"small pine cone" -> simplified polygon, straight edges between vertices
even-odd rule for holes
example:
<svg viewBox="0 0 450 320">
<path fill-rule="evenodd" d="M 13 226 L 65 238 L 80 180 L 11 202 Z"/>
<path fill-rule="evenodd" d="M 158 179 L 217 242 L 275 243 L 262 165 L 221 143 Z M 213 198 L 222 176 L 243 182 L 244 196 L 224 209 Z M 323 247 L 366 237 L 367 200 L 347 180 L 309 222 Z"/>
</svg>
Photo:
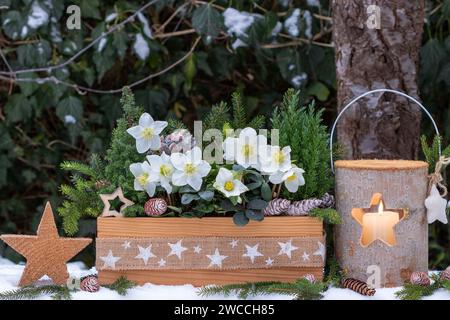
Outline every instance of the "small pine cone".
<svg viewBox="0 0 450 320">
<path fill-rule="evenodd" d="M 286 199 L 277 198 L 270 201 L 266 208 L 264 209 L 263 214 L 266 216 L 271 216 L 280 215 L 287 212 L 288 209 L 291 203 L 292 202 Z"/>
<path fill-rule="evenodd" d="M 307 215 L 310 211 L 320 206 L 322 202 L 322 200 L 314 198 L 310 199 L 305 200 L 292 202 L 287 212 L 288 215 L 297 216 Z"/>
<path fill-rule="evenodd" d="M 164 214 L 167 210 L 167 203 L 164 199 L 160 198 L 152 198 L 145 203 L 144 207 L 144 211 L 146 215 L 151 216 L 158 216 Z"/>
<path fill-rule="evenodd" d="M 335 203 L 335 199 L 334 196 L 329 194 L 330 193 L 325 193 L 323 197 L 321 198 L 322 204 L 318 207 L 323 208 L 330 208 L 334 207 Z"/>
<path fill-rule="evenodd" d="M 312 274 L 307 274 L 302 277 L 307 280 L 311 283 L 312 283 L 312 284 L 316 282 L 315 276 Z"/>
<path fill-rule="evenodd" d="M 426 286 L 429 286 L 431 283 L 430 279 L 427 273 L 423 272 L 416 271 L 411 274 L 410 279 L 411 284 Z"/>
<path fill-rule="evenodd" d="M 366 283 L 356 279 L 352 278 L 344 278 L 341 282 L 341 286 L 345 288 L 347 288 L 360 294 L 367 296 L 371 296 L 375 295 L 376 291 L 375 289 L 369 287 Z"/>
<path fill-rule="evenodd" d="M 447 268 L 447 269 L 441 272 L 440 275 L 440 279 L 443 280 L 450 281 L 450 268 Z"/>
<path fill-rule="evenodd" d="M 91 292 L 91 293 L 99 291 L 100 287 L 97 276 L 93 275 L 89 275 L 89 276 L 84 277 L 81 279 L 80 288 L 82 291 Z"/>
</svg>

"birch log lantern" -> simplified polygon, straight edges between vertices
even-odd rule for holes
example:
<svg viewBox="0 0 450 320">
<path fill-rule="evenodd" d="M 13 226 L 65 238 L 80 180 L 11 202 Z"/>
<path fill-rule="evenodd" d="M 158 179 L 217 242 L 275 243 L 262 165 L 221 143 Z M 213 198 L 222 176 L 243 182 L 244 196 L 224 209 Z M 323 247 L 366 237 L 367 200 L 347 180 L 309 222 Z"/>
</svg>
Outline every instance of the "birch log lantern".
<svg viewBox="0 0 450 320">
<path fill-rule="evenodd" d="M 365 281 L 373 287 L 391 287 L 402 286 L 414 271 L 428 272 L 428 226 L 426 214 L 425 201 L 428 191 L 428 164 L 422 161 L 402 160 L 342 160 L 333 162 L 332 151 L 333 135 L 339 118 L 353 103 L 370 94 L 381 92 L 389 92 L 401 95 L 419 105 L 431 119 L 438 136 L 439 132 L 432 117 L 422 104 L 415 99 L 401 92 L 388 89 L 377 89 L 366 93 L 356 98 L 343 108 L 332 128 L 330 143 L 331 164 L 335 177 L 336 207 L 344 222 L 335 228 L 335 254 L 346 276 Z"/>
</svg>

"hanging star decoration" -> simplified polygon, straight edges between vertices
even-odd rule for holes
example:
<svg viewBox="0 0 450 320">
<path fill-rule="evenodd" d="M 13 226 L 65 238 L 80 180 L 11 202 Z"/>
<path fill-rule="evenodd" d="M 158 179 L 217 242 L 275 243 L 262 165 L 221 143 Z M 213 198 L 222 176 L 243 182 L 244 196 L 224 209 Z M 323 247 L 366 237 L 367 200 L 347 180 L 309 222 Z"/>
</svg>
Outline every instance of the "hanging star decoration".
<svg viewBox="0 0 450 320">
<path fill-rule="evenodd" d="M 52 209 L 50 203 L 47 201 L 44 212 L 37 230 L 37 235 L 33 236 L 29 235 L 2 235 L 0 238 L 15 250 L 26 258 L 27 262 L 18 286 L 24 286 L 32 284 L 37 281 L 43 276 L 46 275 L 51 278 L 54 283 L 61 285 L 65 284 L 69 276 L 66 265 L 66 263 L 88 245 L 93 241 L 89 238 L 63 238 L 59 236 L 55 223 Z"/>
<path fill-rule="evenodd" d="M 102 212 L 101 217 L 111 217 L 109 216 L 118 217 L 122 217 L 123 215 L 123 211 L 128 207 L 134 205 L 134 202 L 131 201 L 124 196 L 123 192 L 121 187 L 118 187 L 113 193 L 109 194 L 100 194 L 100 197 L 104 205 L 104 208 Z M 120 206 L 119 213 L 117 210 L 111 209 L 111 206 L 110 201 L 114 200 L 114 199 L 118 198 L 122 203 L 121 208 Z"/>
<path fill-rule="evenodd" d="M 447 208 L 447 201 L 441 195 L 435 184 L 433 184 L 430 191 L 429 195 L 425 201 L 425 205 L 427 209 L 427 220 L 429 224 L 433 223 L 437 220 L 444 224 L 448 223 L 446 212 Z"/>
<path fill-rule="evenodd" d="M 396 244 L 396 240 L 394 227 L 408 215 L 408 209 L 384 209 L 385 207 L 384 201 L 380 193 L 375 193 L 372 197 L 369 208 L 354 208 L 351 213 L 353 218 L 362 226 L 362 231 L 360 240 L 360 244 L 365 248 L 377 240 L 379 240 L 388 246 L 392 246 Z"/>
</svg>

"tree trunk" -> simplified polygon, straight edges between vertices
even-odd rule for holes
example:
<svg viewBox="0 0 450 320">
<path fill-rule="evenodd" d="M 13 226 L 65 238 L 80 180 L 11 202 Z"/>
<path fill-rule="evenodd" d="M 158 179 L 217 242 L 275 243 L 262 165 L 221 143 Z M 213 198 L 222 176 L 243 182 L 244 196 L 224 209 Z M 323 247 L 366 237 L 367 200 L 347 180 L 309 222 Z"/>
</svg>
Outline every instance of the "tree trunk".
<svg viewBox="0 0 450 320">
<path fill-rule="evenodd" d="M 372 89 L 386 88 L 400 90 L 418 99 L 417 69 L 424 18 L 424 0 L 332 0 L 333 18 L 333 35 L 336 55 L 338 98 L 338 111 L 353 98 Z M 416 159 L 418 155 L 421 114 L 420 109 L 405 98 L 388 93 L 381 94 L 377 93 L 359 101 L 345 113 L 338 126 L 338 140 L 345 150 L 345 159 L 371 158 L 386 159 Z M 368 27 L 367 22 L 372 14 L 367 12 L 367 8 L 372 5 L 377 5 L 380 10 L 380 22 L 379 29 Z"/>
</svg>

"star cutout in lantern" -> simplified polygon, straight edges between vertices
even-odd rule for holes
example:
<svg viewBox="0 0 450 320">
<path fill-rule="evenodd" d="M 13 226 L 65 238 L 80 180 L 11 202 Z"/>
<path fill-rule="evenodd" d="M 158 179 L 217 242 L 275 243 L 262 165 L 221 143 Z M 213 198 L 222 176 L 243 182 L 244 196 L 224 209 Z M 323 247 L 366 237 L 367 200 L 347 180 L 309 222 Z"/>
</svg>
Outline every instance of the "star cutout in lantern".
<svg viewBox="0 0 450 320">
<path fill-rule="evenodd" d="M 27 262 L 25 269 L 20 280 L 19 286 L 24 286 L 29 285 L 39 280 L 42 276 L 46 275 L 50 277 L 55 284 L 65 284 L 69 276 L 67 271 L 66 262 L 68 261 L 93 241 L 89 238 L 65 238 L 59 237 L 55 223 L 51 206 L 47 201 L 44 212 L 37 230 L 37 236 L 23 235 L 2 235 L 0 238 L 15 250 L 26 258 Z"/>
<path fill-rule="evenodd" d="M 360 240 L 360 244 L 364 247 L 366 247 L 373 243 L 374 241 L 379 240 L 389 246 L 393 246 L 396 244 L 396 240 L 394 228 L 397 224 L 407 216 L 409 210 L 403 209 L 384 209 L 385 205 L 381 193 L 375 193 L 372 197 L 369 208 L 354 208 L 352 211 L 352 216 L 362 227 L 362 232 Z"/>
<path fill-rule="evenodd" d="M 123 211 L 128 207 L 134 205 L 134 202 L 131 201 L 126 198 L 125 197 L 121 188 L 122 187 L 118 187 L 113 193 L 109 194 L 100 194 L 100 197 L 104 205 L 104 208 L 101 215 L 103 217 L 107 217 L 111 216 L 118 217 L 122 217 L 123 215 Z M 123 203 L 120 208 L 119 212 L 115 210 L 111 210 L 111 206 L 110 201 L 115 200 L 113 199 L 119 198 L 119 200 Z"/>
</svg>

